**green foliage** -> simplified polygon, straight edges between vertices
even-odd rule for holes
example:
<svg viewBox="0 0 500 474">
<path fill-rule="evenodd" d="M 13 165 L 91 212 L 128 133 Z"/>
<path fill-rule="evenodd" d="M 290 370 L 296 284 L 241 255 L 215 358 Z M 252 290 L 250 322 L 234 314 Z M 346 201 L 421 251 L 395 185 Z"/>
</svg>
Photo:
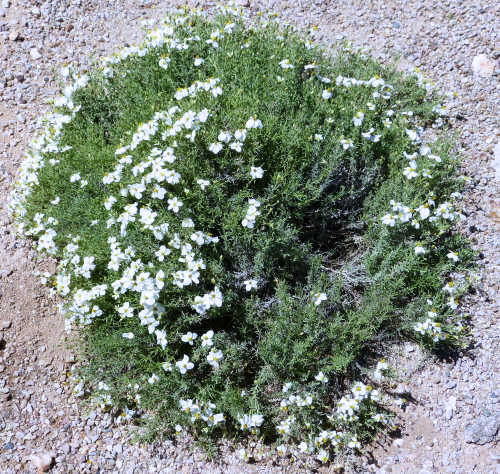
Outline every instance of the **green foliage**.
<svg viewBox="0 0 500 474">
<path fill-rule="evenodd" d="M 45 152 L 44 159 L 59 159 L 57 166 L 45 165 L 38 173 L 39 182 L 26 202 L 25 228 L 33 228 L 37 212 L 55 218 L 57 255 L 63 259 L 63 272 L 72 273 L 70 301 L 80 289 L 107 284 L 108 292 L 93 301 L 103 312 L 84 327 L 82 376 L 92 385 L 103 379 L 109 386 L 113 406 L 140 408 L 154 414 L 149 426 L 159 433 L 171 432 L 176 423 L 190 424 L 190 416 L 179 409 L 180 398 L 212 402 L 227 420 L 215 426 L 192 424 L 200 435 L 237 434 L 237 418 L 244 413 L 264 414 L 263 435 L 275 440 L 277 424 L 283 417 L 279 404 L 284 383 L 290 382 L 297 393 L 314 395 L 314 410 L 297 411 L 296 439 L 300 439 L 307 423 L 322 427 L 320 413 L 331 412 L 352 366 L 384 338 L 415 337 L 412 327 L 425 314 L 425 299 L 432 298 L 444 325 L 451 315 L 441 290 L 446 275 L 465 267 L 472 257 L 462 238 L 452 234 L 449 220 L 422 220 L 418 229 L 409 225 L 388 226 L 380 223 L 394 199 L 414 209 L 431 198 L 439 205 L 460 187 L 451 144 L 442 138 L 432 145 L 432 152 L 443 160 L 434 164 L 430 178 L 407 179 L 402 173 L 409 160 L 403 154 L 418 152 L 419 146 L 406 132 L 437 119 L 425 88 L 413 77 L 407 78 L 347 49 L 332 62 L 289 30 L 273 26 L 249 28 L 236 21 L 232 32 L 217 38 L 219 48 L 206 43 L 215 28 L 223 30 L 228 19 L 220 17 L 213 24 L 196 16 L 177 27 L 174 36 L 188 45 L 186 52 L 165 44 L 111 65 L 112 73 L 95 70 L 87 85 L 74 93 L 73 101 L 82 107 L 62 129 L 59 151 Z M 116 237 L 122 249 L 131 247 L 151 278 L 163 270 L 166 281 L 155 301 L 162 306 L 157 329 L 165 331 L 168 344 L 163 350 L 149 325 L 140 323 L 137 313 L 142 308 L 140 291 L 113 295 L 111 288 L 129 263 L 122 263 L 119 272 L 110 268 L 110 237 Z M 141 173 L 134 174 L 131 167 L 148 160 L 155 148 L 173 147 L 177 159 L 169 167 L 181 175 L 181 182 L 167 185 L 164 199 L 154 199 L 149 182 L 140 199 L 120 191 L 140 181 Z M 206 108 L 211 114 L 190 140 L 184 131 L 169 137 L 170 125 L 160 124 L 158 133 L 117 155 L 114 151 L 131 143 L 138 127 L 150 121 L 156 112 L 167 111 L 177 104 L 181 110 L 171 115 L 175 121 L 188 111 L 197 114 Z M 176 232 L 193 246 L 206 265 L 197 285 L 175 286 L 171 275 L 181 268 L 178 250 L 170 243 L 172 254 L 161 262 L 155 255 L 161 245 L 168 246 Z M 158 240 L 137 217 L 120 236 L 120 224 L 105 225 L 133 202 L 157 214 L 155 223 L 169 223 L 167 235 Z M 249 128 L 240 153 L 226 145 L 217 155 L 208 150 L 222 132 L 243 129 L 250 116 L 262 120 L 263 128 Z M 225 355 L 216 370 L 206 361 L 210 347 L 202 347 L 198 338 L 192 346 L 180 339 L 189 331 L 201 334 L 214 330 L 213 345 Z M 95 266 L 89 279 L 75 273 L 66 247 L 77 235 L 78 255 L 95 257 Z M 180 100 L 173 99 L 179 87 L 216 77 L 223 92 L 218 98 L 204 90 Z M 200 314 L 192 308 L 196 296 L 212 292 L 215 286 L 223 293 L 223 304 Z M 103 184 L 103 179 L 127 153 L 133 165 L 124 165 L 118 182 Z M 241 226 L 251 199 L 259 199 L 259 213 L 253 228 Z M 385 78 L 380 85 L 335 84 L 338 76 L 358 79 Z M 220 240 L 198 248 L 189 236 L 195 229 Z M 196 368 L 183 375 L 174 366 L 186 353 Z M 117 308 L 127 302 L 136 310 L 134 318 L 120 318 Z M 177 214 L 168 208 L 167 200 L 176 196 L 184 203 Z M 89 182 L 85 187 L 69 179 L 77 172 Z M 110 212 L 102 204 L 111 194 L 117 199 Z M 251 177 L 251 166 L 265 170 L 261 179 Z M 414 253 L 417 240 L 428 250 L 423 256 Z M 445 256 L 451 250 L 461 253 L 457 264 Z M 180 222 L 190 216 L 196 229 L 183 228 Z M 326 385 L 314 380 L 319 371 L 329 376 Z M 362 127 L 353 123 L 357 111 L 364 112 Z M 244 281 L 256 280 L 257 288 L 247 292 Z M 295 67 L 284 70 L 278 63 L 286 58 Z M 170 59 L 167 71 L 158 64 L 167 54 Z M 379 140 L 363 137 L 372 127 Z M 204 191 L 197 182 L 198 178 L 211 182 Z M 315 305 L 316 294 L 325 294 L 326 300 Z M 202 66 L 195 66 L 194 57 L 204 58 Z M 343 147 L 343 139 L 352 140 L 353 147 Z M 153 373 L 160 377 L 155 383 L 147 383 Z M 162 369 L 164 362 L 174 365 L 172 371 Z M 329 99 L 322 97 L 325 90 L 332 92 Z M 133 332 L 133 340 L 121 336 Z"/>
</svg>

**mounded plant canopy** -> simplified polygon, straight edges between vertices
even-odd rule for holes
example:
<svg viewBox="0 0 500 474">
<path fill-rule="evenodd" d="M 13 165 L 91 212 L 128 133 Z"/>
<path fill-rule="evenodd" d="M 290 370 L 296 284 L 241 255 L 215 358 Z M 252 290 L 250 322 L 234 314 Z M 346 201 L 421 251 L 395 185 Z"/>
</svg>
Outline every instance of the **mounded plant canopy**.
<svg viewBox="0 0 500 474">
<path fill-rule="evenodd" d="M 91 392 L 93 401 L 123 418 L 138 417 L 161 433 L 186 430 L 211 438 L 223 433 L 274 440 L 283 455 L 291 441 L 324 462 L 339 448 L 359 448 L 359 442 L 378 425 L 390 424 L 387 407 L 373 381 L 382 383 L 388 364 L 379 363 L 372 379 L 359 373 L 354 362 L 370 365 L 380 355 L 384 341 L 418 337 L 427 344 L 457 343 L 461 327 L 455 310 L 463 282 L 448 278 L 470 259 L 470 252 L 450 228 L 460 216 L 456 159 L 447 140 L 424 143 L 424 127 L 443 125 L 442 111 L 420 74 L 405 77 L 346 47 L 332 58 L 271 17 L 253 25 L 242 20 L 234 7 L 224 7 L 214 20 L 193 12 L 174 15 L 147 32 L 143 43 L 106 58 L 89 75 L 80 75 L 69 66 L 62 70 L 62 93 L 45 119 L 45 131 L 34 140 L 22 168 L 11 206 L 21 232 L 33 238 L 38 248 L 60 259 L 58 274 L 42 276 L 62 298 L 68 327 L 82 327 L 84 361 L 75 379 L 77 396 Z"/>
</svg>

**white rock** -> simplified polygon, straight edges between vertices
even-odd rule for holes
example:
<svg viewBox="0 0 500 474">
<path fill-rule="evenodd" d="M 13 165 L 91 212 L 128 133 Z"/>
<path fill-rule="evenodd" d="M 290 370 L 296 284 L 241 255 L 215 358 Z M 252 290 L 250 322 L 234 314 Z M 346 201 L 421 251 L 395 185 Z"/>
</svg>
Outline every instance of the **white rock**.
<svg viewBox="0 0 500 474">
<path fill-rule="evenodd" d="M 34 465 L 37 469 L 39 473 L 46 472 L 49 470 L 52 465 L 54 456 L 53 457 L 53 453 L 43 452 L 45 453 L 39 453 L 31 455 L 29 459 Z"/>
<path fill-rule="evenodd" d="M 30 57 L 31 55 L 32 59 L 37 60 L 41 58 L 42 56 L 38 50 L 39 49 L 33 48 L 30 51 Z"/>
<path fill-rule="evenodd" d="M 403 444 L 404 440 L 402 438 L 398 438 L 393 441 L 393 445 L 398 448 L 401 448 Z"/>
<path fill-rule="evenodd" d="M 495 145 L 494 152 L 494 159 L 492 163 L 492 166 L 495 172 L 495 176 L 496 180 L 500 182 L 500 142 L 499 142 Z"/>
<path fill-rule="evenodd" d="M 456 412 L 456 397 L 452 396 L 447 399 L 444 404 L 445 408 L 445 415 L 446 419 L 450 420 L 453 416 L 454 412 Z"/>
<path fill-rule="evenodd" d="M 495 63 L 484 54 L 481 54 L 474 57 L 472 63 L 472 69 L 474 74 L 483 77 L 490 77 L 493 73 L 495 69 Z"/>
</svg>

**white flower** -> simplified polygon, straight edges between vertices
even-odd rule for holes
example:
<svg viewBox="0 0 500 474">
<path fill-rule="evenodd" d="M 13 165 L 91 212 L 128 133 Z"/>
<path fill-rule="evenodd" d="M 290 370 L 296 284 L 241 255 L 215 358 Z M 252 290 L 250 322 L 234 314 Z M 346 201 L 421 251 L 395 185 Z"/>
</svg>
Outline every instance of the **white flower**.
<svg viewBox="0 0 500 474">
<path fill-rule="evenodd" d="M 162 187 L 158 185 L 155 185 L 153 189 L 152 195 L 151 193 L 152 198 L 161 199 L 163 199 L 166 193 L 166 190 Z"/>
<path fill-rule="evenodd" d="M 309 448 L 306 442 L 302 441 L 298 446 L 300 453 L 304 454 L 308 452 L 309 450 Z"/>
<path fill-rule="evenodd" d="M 185 354 L 182 360 L 176 362 L 176 366 L 177 366 L 181 374 L 184 374 L 189 370 L 193 369 L 194 365 L 191 361 L 190 363 L 189 357 Z"/>
<path fill-rule="evenodd" d="M 353 119 L 353 122 L 355 126 L 361 126 L 364 120 L 364 114 L 362 111 L 358 111 L 355 115 Z"/>
<path fill-rule="evenodd" d="M 226 144 L 230 142 L 232 136 L 230 132 L 226 131 L 221 131 L 218 136 L 218 138 L 219 142 L 226 143 Z"/>
<path fill-rule="evenodd" d="M 351 139 L 341 139 L 340 142 L 342 145 L 344 150 L 347 150 L 354 147 L 353 143 Z"/>
<path fill-rule="evenodd" d="M 209 330 L 209 331 L 202 335 L 201 337 L 202 343 L 202 347 L 208 346 L 209 347 L 213 345 L 213 341 L 212 339 L 214 335 L 214 331 L 213 330 Z"/>
<path fill-rule="evenodd" d="M 223 354 L 221 350 L 217 350 L 217 351 L 213 349 L 212 348 L 207 357 L 207 361 L 212 367 L 217 368 L 219 367 L 219 361 L 223 358 Z"/>
<path fill-rule="evenodd" d="M 416 161 L 412 160 L 411 160 L 408 167 L 404 168 L 403 173 L 405 175 L 407 179 L 411 179 L 417 177 L 418 177 L 417 166 L 417 165 Z"/>
<path fill-rule="evenodd" d="M 254 128 L 262 128 L 263 126 L 261 120 L 257 119 L 255 116 L 249 118 L 246 123 L 245 128 L 249 129 Z"/>
<path fill-rule="evenodd" d="M 260 213 L 257 208 L 260 206 L 260 202 L 254 199 L 249 199 L 248 201 L 249 207 L 246 214 L 245 218 L 241 222 L 243 227 L 252 228 L 254 227 L 256 217 L 260 215 Z"/>
<path fill-rule="evenodd" d="M 398 398 L 394 400 L 394 404 L 401 408 L 401 407 L 405 405 L 406 401 L 406 399 L 402 398 Z"/>
<path fill-rule="evenodd" d="M 394 227 L 396 222 L 396 220 L 395 216 L 389 213 L 387 214 L 385 214 L 382 218 L 382 223 L 391 227 Z"/>
<path fill-rule="evenodd" d="M 459 261 L 460 260 L 457 252 L 450 251 L 447 255 L 447 257 L 455 262 Z"/>
<path fill-rule="evenodd" d="M 327 451 L 323 449 L 318 453 L 317 458 L 320 462 L 324 463 L 328 462 L 329 458 L 329 455 Z"/>
<path fill-rule="evenodd" d="M 168 69 L 169 64 L 171 60 L 170 59 L 168 56 L 163 56 L 159 61 L 159 66 L 164 69 Z"/>
<path fill-rule="evenodd" d="M 144 207 L 143 206 L 140 210 L 140 222 L 147 228 L 148 228 L 153 224 L 155 219 L 157 215 L 157 213 L 152 211 L 151 209 Z"/>
<path fill-rule="evenodd" d="M 250 170 L 250 174 L 252 178 L 256 179 L 260 179 L 263 177 L 264 171 L 261 167 L 254 167 L 252 166 Z"/>
<path fill-rule="evenodd" d="M 183 205 L 182 201 L 179 201 L 177 197 L 175 197 L 171 199 L 168 199 L 168 210 L 172 210 L 175 213 L 179 212 L 180 207 Z"/>
<path fill-rule="evenodd" d="M 327 295 L 324 293 L 315 293 L 314 295 L 313 293 L 314 303 L 317 306 L 321 304 L 321 302 L 326 300 L 327 299 Z"/>
<path fill-rule="evenodd" d="M 331 98 L 332 94 L 330 89 L 324 89 L 322 93 L 322 98 L 325 100 L 327 100 Z"/>
<path fill-rule="evenodd" d="M 219 142 L 215 142 L 217 143 L 212 143 L 209 147 L 209 151 L 210 151 L 215 154 L 218 154 L 223 148 L 223 144 Z"/>
<path fill-rule="evenodd" d="M 181 175 L 173 170 L 167 170 L 166 175 L 166 181 L 170 184 L 176 184 L 180 181 Z"/>
<path fill-rule="evenodd" d="M 250 426 L 253 427 L 260 427 L 262 424 L 264 420 L 264 416 L 260 414 L 252 414 L 250 418 Z"/>
<path fill-rule="evenodd" d="M 356 436 L 353 436 L 348 444 L 348 447 L 354 449 L 359 449 L 361 448 L 361 444 L 360 443 L 357 439 Z"/>
<path fill-rule="evenodd" d="M 181 338 L 182 341 L 188 343 L 192 346 L 194 342 L 194 340 L 198 337 L 197 333 L 187 332 L 189 333 L 184 334 Z"/>
<path fill-rule="evenodd" d="M 379 414 L 374 414 L 372 417 L 373 420 L 377 422 L 385 424 L 387 420 L 386 419 L 385 415 L 383 414 L 377 413 Z"/>
<path fill-rule="evenodd" d="M 181 100 L 189 95 L 187 88 L 178 88 L 174 96 L 176 100 Z"/>
<path fill-rule="evenodd" d="M 242 147 L 243 143 L 239 141 L 235 141 L 230 143 L 229 146 L 232 150 L 234 150 L 239 153 L 242 151 Z"/>
<path fill-rule="evenodd" d="M 454 282 L 450 281 L 442 288 L 443 290 L 443 291 L 447 292 L 451 295 L 453 295 L 456 291 L 456 287 L 454 286 Z"/>
<path fill-rule="evenodd" d="M 325 384 L 327 383 L 329 379 L 325 375 L 321 370 L 315 377 L 316 380 L 321 382 Z"/>
<path fill-rule="evenodd" d="M 442 162 L 442 161 L 441 157 L 438 156 L 433 154 L 430 154 L 429 153 L 428 158 L 433 160 L 437 162 L 438 163 Z"/>
<path fill-rule="evenodd" d="M 415 142 L 419 140 L 419 137 L 417 132 L 413 130 L 407 129 L 406 128 L 406 133 L 410 139 L 411 140 Z"/>
<path fill-rule="evenodd" d="M 422 243 L 417 243 L 417 244 L 414 249 L 415 254 L 418 255 L 424 254 L 426 253 L 426 249 L 420 244 Z"/>
<path fill-rule="evenodd" d="M 315 134 L 314 136 L 314 140 L 320 142 L 318 141 L 323 141 L 324 138 L 322 134 Z"/>
<path fill-rule="evenodd" d="M 291 426 L 291 424 L 290 419 L 288 419 L 283 421 L 276 427 L 278 434 L 282 435 L 286 435 L 290 434 Z"/>
<path fill-rule="evenodd" d="M 204 59 L 201 58 L 197 56 L 198 57 L 195 57 L 194 61 L 194 65 L 198 67 L 199 66 L 203 64 L 204 63 Z"/>
<path fill-rule="evenodd" d="M 290 69 L 294 68 L 294 67 L 290 62 L 288 58 L 286 58 L 281 61 L 280 62 L 279 64 L 282 69 Z"/>
<path fill-rule="evenodd" d="M 155 252 L 155 255 L 160 262 L 163 262 L 166 256 L 168 256 L 171 252 L 171 250 L 162 245 L 159 249 L 159 250 Z"/>
<path fill-rule="evenodd" d="M 447 305 L 453 310 L 457 309 L 458 306 L 457 301 L 453 296 L 450 296 L 448 300 Z"/>
<path fill-rule="evenodd" d="M 243 282 L 245 286 L 246 291 L 248 292 L 252 290 L 257 288 L 257 281 L 253 279 L 248 279 L 250 280 L 246 280 Z"/>
<path fill-rule="evenodd" d="M 430 210 L 428 204 L 425 204 L 420 206 L 416 209 L 419 213 L 421 218 L 422 219 L 424 220 L 428 218 L 430 214 Z"/>
<path fill-rule="evenodd" d="M 250 461 L 250 457 L 244 448 L 242 448 L 237 451 L 238 457 L 242 460 L 246 462 L 248 462 Z"/>
<path fill-rule="evenodd" d="M 239 129 L 235 131 L 234 135 L 235 139 L 241 142 L 244 142 L 246 138 L 247 134 L 247 130 L 245 129 Z"/>
<path fill-rule="evenodd" d="M 389 365 L 385 359 L 383 359 L 377 363 L 376 371 L 377 370 L 381 370 L 379 371 L 387 370 L 389 367 Z"/>
<path fill-rule="evenodd" d="M 210 181 L 201 179 L 198 179 L 197 182 L 198 186 L 199 184 L 201 188 L 203 191 L 209 184 L 210 186 Z"/>
<path fill-rule="evenodd" d="M 155 334 L 157 338 L 157 344 L 162 347 L 163 350 L 165 350 L 165 348 L 168 343 L 167 339 L 166 338 L 166 332 L 163 330 L 155 330 Z"/>
<path fill-rule="evenodd" d="M 213 97 L 218 97 L 216 96 L 222 95 L 223 92 L 221 87 L 219 86 L 216 87 L 212 89 L 212 93 Z"/>
<path fill-rule="evenodd" d="M 285 456 L 287 449 L 285 445 L 278 445 L 276 449 L 278 455 L 281 456 Z"/>
<path fill-rule="evenodd" d="M 151 374 L 153 375 L 149 378 L 148 379 L 148 383 L 152 385 L 152 384 L 156 383 L 159 379 L 159 377 L 155 374 Z"/>
<path fill-rule="evenodd" d="M 167 362 L 162 363 L 162 367 L 164 371 L 168 372 L 172 372 L 173 368 L 172 363 L 171 363 L 167 361 Z"/>
<path fill-rule="evenodd" d="M 109 196 L 109 197 L 105 199 L 104 204 L 105 208 L 109 211 L 113 205 L 113 204 L 117 202 L 117 199 L 113 196 Z"/>
<path fill-rule="evenodd" d="M 79 173 L 76 173 L 70 176 L 70 181 L 71 183 L 76 182 L 82 179 L 81 178 L 81 177 Z"/>
<path fill-rule="evenodd" d="M 102 390 L 109 391 L 110 389 L 110 388 L 105 382 L 101 381 L 100 381 L 97 388 L 98 390 Z"/>
<path fill-rule="evenodd" d="M 133 307 L 131 307 L 129 302 L 125 302 L 121 307 L 117 307 L 117 310 L 120 315 L 121 318 L 132 318 L 134 315 L 134 311 Z M 132 333 L 126 333 L 127 334 L 132 334 L 132 337 L 127 337 L 130 339 L 134 338 Z M 124 337 L 126 337 L 125 334 Z"/>
</svg>

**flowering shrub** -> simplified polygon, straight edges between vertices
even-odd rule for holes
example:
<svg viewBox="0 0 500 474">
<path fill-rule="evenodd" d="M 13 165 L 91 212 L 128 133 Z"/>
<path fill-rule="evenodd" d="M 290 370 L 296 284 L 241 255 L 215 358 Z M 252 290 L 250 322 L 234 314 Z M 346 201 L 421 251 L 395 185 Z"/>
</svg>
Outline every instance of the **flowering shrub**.
<svg viewBox="0 0 500 474">
<path fill-rule="evenodd" d="M 455 161 L 445 140 L 423 143 L 424 126 L 439 121 L 442 108 L 429 98 L 421 76 L 405 78 L 346 48 L 333 63 L 310 43 L 270 20 L 251 26 L 240 19 L 237 8 L 224 7 L 212 22 L 195 12 L 174 15 L 146 33 L 143 44 L 124 48 L 87 75 L 80 75 L 68 65 L 61 73 L 66 84 L 44 121 L 45 131 L 34 140 L 22 166 L 11 206 L 20 232 L 33 238 L 38 249 L 59 258 L 58 274 L 42 276 L 63 299 L 59 309 L 66 317 L 67 329 L 83 328 L 85 364 L 76 380 L 75 394 L 82 397 L 89 389 L 100 408 L 119 410 L 118 423 L 144 413 L 158 430 L 180 433 L 185 430 L 212 437 L 223 433 L 262 440 L 276 441 L 278 455 L 303 452 L 324 463 L 339 449 L 359 449 L 366 434 L 376 426 L 390 424 L 379 390 L 364 382 L 348 383 L 348 369 L 384 335 L 418 337 L 431 344 L 457 341 L 457 291 L 448 275 L 462 269 L 471 256 L 461 239 L 449 231 L 461 217 Z M 382 380 L 388 364 L 377 364 L 374 380 Z M 258 449 L 241 451 L 242 458 L 262 457 Z"/>
</svg>

